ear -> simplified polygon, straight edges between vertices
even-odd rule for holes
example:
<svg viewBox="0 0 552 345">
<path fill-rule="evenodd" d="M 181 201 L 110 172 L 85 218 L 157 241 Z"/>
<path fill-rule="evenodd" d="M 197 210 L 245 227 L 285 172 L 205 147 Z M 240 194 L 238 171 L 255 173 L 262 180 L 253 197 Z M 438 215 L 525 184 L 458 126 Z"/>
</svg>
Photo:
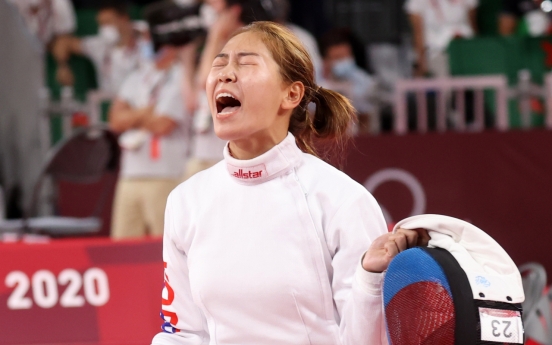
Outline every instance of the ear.
<svg viewBox="0 0 552 345">
<path fill-rule="evenodd" d="M 305 92 L 305 88 L 302 82 L 296 81 L 289 85 L 285 90 L 284 98 L 280 107 L 285 110 L 291 110 L 297 107 L 300 103 L 303 98 Z"/>
</svg>

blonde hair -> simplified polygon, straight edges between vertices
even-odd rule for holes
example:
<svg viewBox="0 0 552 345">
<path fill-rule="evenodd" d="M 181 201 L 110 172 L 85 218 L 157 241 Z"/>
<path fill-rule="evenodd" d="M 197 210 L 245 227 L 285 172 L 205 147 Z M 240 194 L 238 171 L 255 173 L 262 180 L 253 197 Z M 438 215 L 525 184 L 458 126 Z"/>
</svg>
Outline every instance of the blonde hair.
<svg viewBox="0 0 552 345">
<path fill-rule="evenodd" d="M 326 148 L 324 158 L 328 158 L 332 153 L 336 154 L 342 151 L 350 138 L 350 126 L 356 119 L 356 111 L 348 99 L 336 92 L 317 86 L 315 82 L 313 62 L 305 47 L 293 33 L 283 26 L 273 22 L 259 21 L 244 27 L 235 32 L 232 37 L 249 32 L 257 35 L 271 53 L 273 58 L 280 68 L 281 77 L 286 83 L 302 82 L 305 88 L 305 93 L 299 105 L 293 111 L 290 119 L 289 130 L 296 138 L 297 144 L 302 151 L 321 157 L 316 147 L 319 142 Z M 314 114 L 309 113 L 308 107 L 311 102 L 316 103 L 316 110 Z"/>
</svg>

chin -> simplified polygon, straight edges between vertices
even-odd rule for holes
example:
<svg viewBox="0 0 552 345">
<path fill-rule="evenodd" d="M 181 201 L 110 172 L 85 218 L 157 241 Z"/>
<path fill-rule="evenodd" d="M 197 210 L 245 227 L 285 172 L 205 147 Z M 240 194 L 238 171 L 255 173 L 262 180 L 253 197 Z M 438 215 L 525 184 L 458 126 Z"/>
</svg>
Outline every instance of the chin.
<svg viewBox="0 0 552 345">
<path fill-rule="evenodd" d="M 217 136 L 221 139 L 226 141 L 230 141 L 238 139 L 242 137 L 243 137 L 243 135 L 240 131 L 233 129 L 228 126 L 222 125 L 215 123 L 214 126 L 214 131 Z"/>
</svg>

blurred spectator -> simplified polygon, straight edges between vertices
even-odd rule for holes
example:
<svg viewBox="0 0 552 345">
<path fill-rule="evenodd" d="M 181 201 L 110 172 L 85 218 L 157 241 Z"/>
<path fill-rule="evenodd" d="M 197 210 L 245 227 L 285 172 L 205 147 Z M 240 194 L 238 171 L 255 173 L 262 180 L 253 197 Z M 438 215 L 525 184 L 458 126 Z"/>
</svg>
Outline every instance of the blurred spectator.
<svg viewBox="0 0 552 345">
<path fill-rule="evenodd" d="M 374 116 L 377 116 L 377 109 L 375 103 L 377 88 L 375 80 L 364 70 L 357 65 L 353 51 L 353 37 L 351 32 L 347 29 L 335 29 L 325 34 L 321 39 L 321 45 L 324 62 L 323 82 L 320 85 L 341 93 L 351 100 L 358 113 L 361 129 L 366 130 L 374 120 Z"/>
<path fill-rule="evenodd" d="M 112 236 L 116 238 L 137 237 L 149 234 L 158 236 L 163 234 L 163 222 L 165 203 L 170 191 L 177 186 L 183 173 L 188 151 L 189 143 L 188 139 L 190 116 L 185 113 L 181 90 L 182 70 L 179 58 L 180 48 L 164 45 L 156 52 L 153 64 L 146 64 L 130 75 L 123 85 L 110 110 L 109 119 L 110 127 L 115 131 L 122 134 L 119 141 L 123 149 L 121 170 L 115 196 L 112 226 Z"/>
<path fill-rule="evenodd" d="M 414 39 L 414 47 L 417 60 L 414 75 L 419 77 L 429 75 L 437 77 L 444 77 L 449 75 L 449 64 L 446 49 L 452 39 L 461 37 L 466 38 L 473 37 L 476 32 L 476 9 L 479 0 L 407 0 L 405 4 L 406 11 L 409 15 L 412 27 Z"/>
<path fill-rule="evenodd" d="M 306 48 L 313 62 L 316 80 L 319 81 L 322 76 L 322 58 L 321 58 L 317 42 L 312 34 L 303 28 L 288 21 L 290 8 L 289 0 L 275 0 L 275 8 L 277 9 L 275 21 L 285 26 L 293 32 L 300 40 Z"/>
<path fill-rule="evenodd" d="M 197 173 L 212 166 L 222 159 L 225 142 L 217 137 L 214 131 L 211 115 L 205 92 L 205 83 L 215 57 L 221 50 L 233 32 L 245 24 L 240 21 L 241 8 L 239 4 L 228 6 L 226 0 L 205 0 L 201 10 L 204 19 L 208 27 L 208 34 L 199 61 L 199 66 L 194 70 L 195 80 L 191 84 L 185 80 L 183 84 L 187 109 L 194 109 L 193 122 L 194 134 L 193 138 L 192 153 L 187 165 L 184 180 Z"/>
<path fill-rule="evenodd" d="M 48 47 L 55 37 L 71 34 L 75 30 L 76 24 L 74 9 L 70 0 L 9 0 L 17 7 L 25 21 L 31 33 L 35 35 L 44 46 Z"/>
<path fill-rule="evenodd" d="M 63 85 L 72 85 L 74 81 L 72 72 L 67 62 L 72 54 L 80 54 L 89 57 L 94 64 L 101 90 L 111 95 L 115 95 L 118 91 L 126 78 L 131 72 L 137 69 L 140 63 L 152 58 L 153 48 L 147 33 L 147 24 L 133 23 L 129 17 L 127 4 L 118 2 L 109 2 L 100 7 L 96 19 L 99 26 L 98 35 L 81 38 L 70 36 L 66 36 L 57 40 L 54 49 L 54 56 L 57 62 L 57 80 Z"/>
<path fill-rule="evenodd" d="M 532 36 L 538 36 L 547 33 L 550 25 L 550 20 L 548 16 L 541 8 L 542 0 L 502 0 L 502 12 L 499 17 L 499 33 L 502 35 L 510 35 L 519 32 L 523 32 Z M 520 28 L 519 24 L 523 22 L 525 24 L 523 28 Z"/>
</svg>

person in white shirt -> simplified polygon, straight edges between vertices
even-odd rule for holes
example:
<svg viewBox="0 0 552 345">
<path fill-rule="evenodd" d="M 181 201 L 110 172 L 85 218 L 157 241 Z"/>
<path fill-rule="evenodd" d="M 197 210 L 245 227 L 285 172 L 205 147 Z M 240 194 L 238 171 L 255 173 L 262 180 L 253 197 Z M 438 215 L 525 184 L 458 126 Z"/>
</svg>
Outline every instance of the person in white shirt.
<svg viewBox="0 0 552 345">
<path fill-rule="evenodd" d="M 35 35 L 44 46 L 48 47 L 55 38 L 60 36 L 72 34 L 76 27 L 76 20 L 73 6 L 70 0 L 9 0 L 16 6 L 20 12 L 31 33 Z"/>
<path fill-rule="evenodd" d="M 181 180 L 189 149 L 189 116 L 185 111 L 181 93 L 182 70 L 178 59 L 180 48 L 164 44 L 157 52 L 153 63 L 144 65 L 130 75 L 122 87 L 110 110 L 109 123 L 111 129 L 122 134 L 118 140 L 123 149 L 120 175 L 115 194 L 111 234 L 113 238 L 141 237 L 147 234 L 159 236 L 163 233 L 164 211 L 166 200 L 171 190 L 175 188 Z"/>
<path fill-rule="evenodd" d="M 143 63 L 151 58 L 153 49 L 147 33 L 142 25 L 133 23 L 128 13 L 127 4 L 111 2 L 100 7 L 96 18 L 99 26 L 98 34 L 81 38 L 70 36 L 57 40 L 54 49 L 54 56 L 57 62 L 57 80 L 63 85 L 72 85 L 74 81 L 72 72 L 67 62 L 72 54 L 78 54 L 86 56 L 93 62 L 97 75 L 99 87 L 105 94 L 115 96 L 127 77 Z"/>
<path fill-rule="evenodd" d="M 476 9 L 478 5 L 478 0 L 406 0 L 405 8 L 410 18 L 413 34 L 415 51 L 417 60 L 414 75 L 421 76 L 432 75 L 438 77 L 444 77 L 450 75 L 448 57 L 446 50 L 451 40 L 458 37 L 468 38 L 473 37 L 477 30 L 476 23 Z"/>
<path fill-rule="evenodd" d="M 202 344 L 279 345 L 306 344 L 329 345 L 372 345 L 387 344 L 382 311 L 381 287 L 382 273 L 396 254 L 409 247 L 427 242 L 427 233 L 401 229 L 397 235 L 388 234 L 380 207 L 366 189 L 341 172 L 316 157 L 313 139 L 323 140 L 337 147 L 345 141 L 354 110 L 347 99 L 332 91 L 318 87 L 314 81 L 314 68 L 306 49 L 290 31 L 277 24 L 269 22 L 256 22 L 237 31 L 213 61 L 206 88 L 217 136 L 229 141 L 224 150 L 224 160 L 212 167 L 196 174 L 173 191 L 167 202 L 163 248 L 165 286 L 162 293 L 163 332 L 152 338 L 153 345 L 198 345 Z M 311 101 L 317 105 L 316 114 L 309 114 L 307 107 Z"/>
</svg>

